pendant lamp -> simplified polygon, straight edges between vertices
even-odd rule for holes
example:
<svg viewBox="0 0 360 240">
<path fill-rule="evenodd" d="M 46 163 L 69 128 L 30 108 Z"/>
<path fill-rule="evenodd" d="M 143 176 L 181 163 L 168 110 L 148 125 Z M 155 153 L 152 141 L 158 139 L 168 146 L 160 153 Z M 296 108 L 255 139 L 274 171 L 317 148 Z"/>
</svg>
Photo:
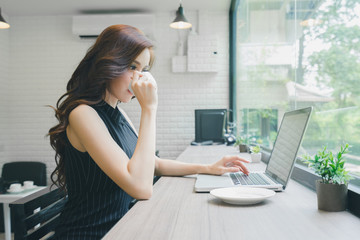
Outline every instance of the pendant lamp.
<svg viewBox="0 0 360 240">
<path fill-rule="evenodd" d="M 171 28 L 180 29 L 187 29 L 192 27 L 192 24 L 188 22 L 184 15 L 184 11 L 180 1 L 180 5 L 177 11 L 176 12 L 176 17 L 175 19 L 170 25 Z"/>
<path fill-rule="evenodd" d="M 1 7 L 0 10 L 0 29 L 5 29 L 10 28 L 10 26 L 5 20 L 2 16 L 1 13 Z"/>
</svg>

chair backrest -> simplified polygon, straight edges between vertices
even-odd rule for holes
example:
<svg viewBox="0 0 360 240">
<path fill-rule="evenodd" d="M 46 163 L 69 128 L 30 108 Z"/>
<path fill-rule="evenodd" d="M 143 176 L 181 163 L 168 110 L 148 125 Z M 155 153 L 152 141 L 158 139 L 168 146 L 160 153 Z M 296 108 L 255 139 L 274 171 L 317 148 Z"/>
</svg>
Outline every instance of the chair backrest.
<svg viewBox="0 0 360 240">
<path fill-rule="evenodd" d="M 5 163 L 3 166 L 2 171 L 2 175 L 1 175 L 4 181 L 17 181 L 21 183 L 28 180 L 34 181 L 34 184 L 38 186 L 46 186 L 47 184 L 46 169 L 46 164 L 42 162 L 20 161 L 18 162 L 13 162 Z"/>
<path fill-rule="evenodd" d="M 48 187 L 49 191 L 48 192 L 36 198 L 24 203 L 15 202 L 12 204 L 10 204 L 16 223 L 13 227 L 14 227 L 14 240 L 37 240 L 42 238 L 46 235 L 46 239 L 51 239 L 54 232 L 55 228 L 58 224 L 59 215 L 63 209 L 67 199 L 64 192 L 58 188 L 51 190 Z"/>
</svg>

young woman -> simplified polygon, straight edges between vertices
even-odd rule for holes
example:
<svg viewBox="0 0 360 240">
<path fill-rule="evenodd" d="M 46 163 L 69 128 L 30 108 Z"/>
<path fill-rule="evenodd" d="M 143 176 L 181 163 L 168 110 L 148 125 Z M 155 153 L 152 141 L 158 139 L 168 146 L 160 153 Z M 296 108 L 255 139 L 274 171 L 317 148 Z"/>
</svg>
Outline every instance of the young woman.
<svg viewBox="0 0 360 240">
<path fill-rule="evenodd" d="M 134 199 L 150 199 L 152 192 L 154 175 L 162 175 L 179 176 L 198 173 L 217 174 L 239 171 L 249 173 L 243 163 L 247 161 L 236 156 L 226 156 L 215 163 L 210 165 L 190 164 L 181 163 L 176 161 L 160 159 L 155 156 L 156 123 L 156 113 L 158 102 L 156 83 L 149 80 L 144 72 L 149 71 L 153 61 L 153 45 L 138 29 L 125 25 L 115 25 L 107 28 L 100 34 L 95 43 L 89 50 L 73 74 L 67 85 L 67 91 L 58 101 L 55 115 L 59 123 L 49 130 L 51 145 L 56 152 L 55 158 L 57 166 L 51 176 L 54 183 L 67 191 L 68 201 L 60 217 L 61 221 L 55 233 L 57 239 L 100 239 L 128 210 L 130 202 Z M 138 134 L 124 112 L 117 106 L 119 102 L 126 103 L 132 99 L 135 95 L 141 107 L 140 127 Z M 133 93 L 129 88 L 130 83 Z"/>
</svg>

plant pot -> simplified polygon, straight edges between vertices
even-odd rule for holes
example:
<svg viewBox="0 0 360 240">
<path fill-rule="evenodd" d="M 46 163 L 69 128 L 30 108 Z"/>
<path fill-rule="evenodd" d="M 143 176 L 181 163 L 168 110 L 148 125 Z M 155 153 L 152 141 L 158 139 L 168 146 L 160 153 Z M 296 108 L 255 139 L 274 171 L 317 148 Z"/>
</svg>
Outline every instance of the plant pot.
<svg viewBox="0 0 360 240">
<path fill-rule="evenodd" d="M 239 151 L 242 152 L 247 152 L 248 150 L 248 149 L 247 145 L 241 144 L 239 146 Z"/>
<path fill-rule="evenodd" d="M 347 196 L 348 188 L 347 184 L 335 184 L 327 183 L 329 184 L 324 183 L 320 180 L 317 180 L 316 183 L 317 198 L 318 204 L 318 209 L 321 210 L 333 212 L 342 211 L 346 210 L 347 204 Z"/>
<path fill-rule="evenodd" d="M 261 153 L 251 153 L 251 159 L 253 163 L 257 163 L 261 161 Z"/>
</svg>

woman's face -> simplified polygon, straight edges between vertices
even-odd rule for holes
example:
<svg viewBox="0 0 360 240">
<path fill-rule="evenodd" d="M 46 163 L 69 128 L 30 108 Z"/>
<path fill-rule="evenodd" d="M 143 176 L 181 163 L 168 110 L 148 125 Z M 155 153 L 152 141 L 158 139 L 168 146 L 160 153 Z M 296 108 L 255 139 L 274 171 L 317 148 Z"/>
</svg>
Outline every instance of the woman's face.
<svg viewBox="0 0 360 240">
<path fill-rule="evenodd" d="M 115 107 L 118 101 L 126 103 L 130 101 L 134 95 L 129 89 L 129 85 L 133 78 L 134 71 L 140 71 L 138 72 L 148 71 L 150 67 L 149 68 L 150 58 L 150 50 L 147 48 L 141 52 L 130 66 L 128 70 L 119 77 L 110 82 L 110 88 L 106 92 L 106 97 L 105 101 L 111 105 L 111 106 Z"/>
</svg>

